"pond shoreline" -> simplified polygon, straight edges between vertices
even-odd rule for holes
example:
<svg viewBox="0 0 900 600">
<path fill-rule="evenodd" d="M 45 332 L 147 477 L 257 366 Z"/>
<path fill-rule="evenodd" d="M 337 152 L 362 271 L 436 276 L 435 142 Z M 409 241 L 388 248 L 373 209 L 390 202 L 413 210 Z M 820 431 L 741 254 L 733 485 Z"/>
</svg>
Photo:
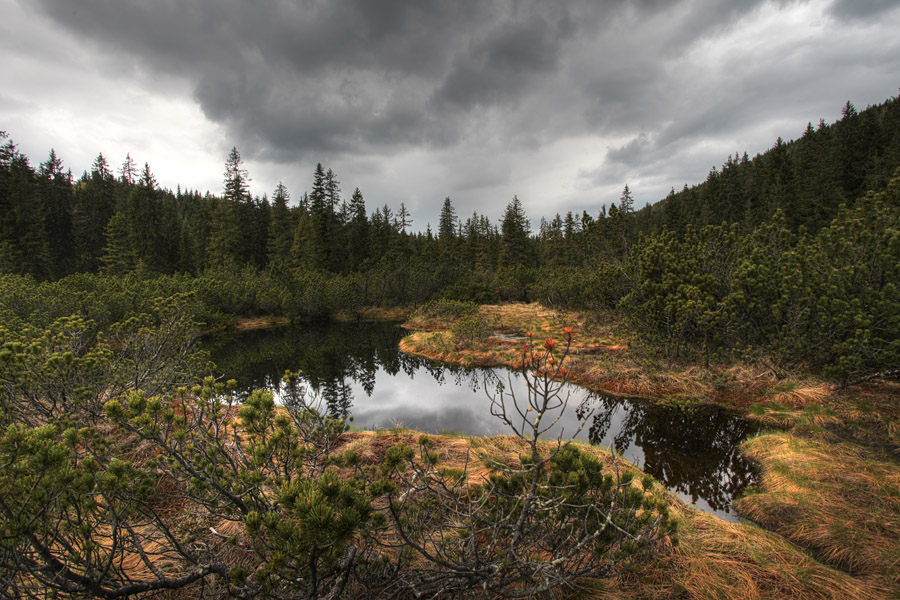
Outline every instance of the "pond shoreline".
<svg viewBox="0 0 900 600">
<path fill-rule="evenodd" d="M 681 520 L 680 542 L 645 569 L 590 592 L 589 598 L 749 597 L 842 598 L 891 598 L 900 585 L 899 563 L 900 461 L 890 456 L 890 431 L 900 431 L 898 415 L 890 408 L 900 406 L 900 386 L 867 385 L 837 394 L 821 381 L 799 375 L 782 382 L 760 369 L 738 366 L 711 369 L 689 368 L 682 372 L 639 372 L 646 364 L 632 352 L 628 337 L 614 324 L 586 323 L 583 314 L 559 314 L 533 305 L 481 306 L 482 313 L 497 323 L 495 330 L 517 338 L 530 331 L 541 344 L 546 336 L 562 339 L 562 328 L 576 321 L 573 361 L 581 363 L 571 382 L 657 404 L 685 406 L 715 403 L 740 412 L 777 431 L 750 438 L 741 448 L 762 467 L 762 479 L 757 489 L 737 501 L 735 508 L 765 527 L 749 522 L 731 523 L 690 508 L 669 492 L 671 510 Z M 523 340 L 491 338 L 467 348 L 456 347 L 448 322 L 417 323 L 415 317 L 404 324 L 409 333 L 397 344 L 403 352 L 457 365 L 509 368 Z M 449 433 L 441 438 L 448 444 L 489 443 L 498 436 L 459 436 Z M 348 433 L 348 441 L 361 434 Z"/>
<path fill-rule="evenodd" d="M 744 365 L 704 368 L 693 366 L 678 370 L 662 366 L 630 352 L 631 342 L 618 324 L 595 324 L 579 313 L 559 313 L 534 305 L 481 305 L 479 312 L 498 332 L 533 338 L 539 346 L 547 336 L 562 341 L 564 326 L 575 329 L 569 381 L 603 392 L 644 399 L 652 403 L 692 405 L 712 403 L 734 409 L 776 431 L 751 438 L 741 448 L 761 466 L 762 478 L 757 490 L 736 501 L 735 509 L 762 525 L 712 523 L 687 507 L 684 513 L 691 529 L 704 540 L 688 535 L 681 542 L 716 544 L 714 564 L 732 552 L 723 548 L 740 536 L 772 552 L 755 550 L 760 561 L 735 561 L 735 576 L 761 591 L 763 578 L 801 577 L 797 563 L 785 562 L 790 547 L 805 554 L 803 571 L 818 563 L 836 571 L 830 586 L 815 593 L 803 586 L 785 594 L 790 585 L 776 594 L 800 597 L 871 598 L 898 597 L 890 590 L 900 589 L 900 423 L 900 386 L 887 383 L 860 386 L 853 390 L 839 391 L 823 381 L 802 373 L 780 380 L 765 369 Z M 460 344 L 450 329 L 454 319 L 414 318 L 403 325 L 412 332 L 400 342 L 402 351 L 464 366 L 514 367 L 523 342 L 490 336 L 469 344 Z M 731 584 L 720 579 L 705 589 L 712 595 L 721 595 Z M 707 576 L 719 565 L 696 566 Z M 772 537 L 765 544 L 758 538 L 766 529 Z M 747 588 L 735 591 L 734 597 L 746 597 Z"/>
</svg>

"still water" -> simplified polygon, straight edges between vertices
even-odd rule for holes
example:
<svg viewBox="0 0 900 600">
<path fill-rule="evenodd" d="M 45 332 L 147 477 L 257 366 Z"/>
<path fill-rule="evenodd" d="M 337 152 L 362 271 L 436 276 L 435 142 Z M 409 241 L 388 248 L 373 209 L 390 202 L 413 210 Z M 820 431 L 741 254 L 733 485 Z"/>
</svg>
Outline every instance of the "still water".
<svg viewBox="0 0 900 600">
<path fill-rule="evenodd" d="M 285 370 L 300 370 L 308 386 L 331 412 L 351 415 L 354 425 L 365 429 L 401 426 L 429 433 L 456 432 L 468 435 L 507 434 L 509 427 L 491 413 L 491 397 L 501 397 L 512 410 L 512 394 L 520 404 L 527 400 L 527 388 L 517 374 L 506 370 L 454 367 L 399 352 L 398 342 L 407 333 L 393 323 L 324 323 L 246 332 L 216 333 L 201 340 L 220 373 L 237 381 L 240 394 L 262 387 L 278 392 L 280 379 Z M 593 394 L 572 384 L 560 390 L 568 405 L 546 437 L 577 437 L 617 451 L 697 508 L 735 521 L 731 501 L 758 478 L 751 465 L 738 451 L 739 444 L 756 430 L 753 423 L 730 411 L 710 406 L 683 408 L 662 407 L 639 401 Z"/>
</svg>

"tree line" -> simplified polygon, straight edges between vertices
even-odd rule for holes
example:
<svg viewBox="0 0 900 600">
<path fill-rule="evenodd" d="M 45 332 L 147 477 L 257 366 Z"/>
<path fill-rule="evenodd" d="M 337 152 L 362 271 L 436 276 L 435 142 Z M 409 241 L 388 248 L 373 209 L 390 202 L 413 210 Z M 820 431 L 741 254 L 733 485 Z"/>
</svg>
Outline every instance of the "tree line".
<svg viewBox="0 0 900 600">
<path fill-rule="evenodd" d="M 208 322 L 228 314 L 278 314 L 319 318 L 336 309 L 354 311 L 365 305 L 419 305 L 433 298 L 482 302 L 537 301 L 557 307 L 620 312 L 671 361 L 714 360 L 748 356 L 767 361 L 778 371 L 800 364 L 848 381 L 890 370 L 898 355 L 893 282 L 897 280 L 897 167 L 900 163 L 900 102 L 894 98 L 860 112 L 848 101 L 835 124 L 808 125 L 799 140 L 777 142 L 764 155 L 731 157 L 703 182 L 637 211 L 627 184 L 617 202 L 593 214 L 569 212 L 542 219 L 534 232 L 519 198 L 510 199 L 498 224 L 484 215 L 459 216 L 449 196 L 442 201 L 437 230 L 412 231 L 413 217 L 403 203 L 395 210 L 387 205 L 370 212 L 358 187 L 346 198 L 336 172 L 317 164 L 309 190 L 296 198 L 280 183 L 269 197 L 251 197 L 248 174 L 236 148 L 226 158 L 222 195 L 159 188 L 147 163 L 140 170 L 129 155 L 115 174 L 102 154 L 77 181 L 54 152 L 35 170 L 9 139 L 0 151 L 0 271 L 20 277 L 3 279 L 8 294 L 49 299 L 54 295 L 122 293 L 138 301 L 128 288 L 170 293 L 193 291 L 202 299 L 197 317 Z"/>
</svg>

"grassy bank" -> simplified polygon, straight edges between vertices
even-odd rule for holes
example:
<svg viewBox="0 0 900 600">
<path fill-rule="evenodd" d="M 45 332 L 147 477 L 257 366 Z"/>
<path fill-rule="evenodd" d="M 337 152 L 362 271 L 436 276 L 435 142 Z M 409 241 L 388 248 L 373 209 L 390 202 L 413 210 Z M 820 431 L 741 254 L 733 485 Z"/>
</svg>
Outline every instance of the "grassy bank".
<svg viewBox="0 0 900 600">
<path fill-rule="evenodd" d="M 649 565 L 642 565 L 633 572 L 611 580 L 583 582 L 587 589 L 575 597 L 609 600 L 632 598 L 661 599 L 743 598 L 754 599 L 777 598 L 817 599 L 870 598 L 889 598 L 889 588 L 876 578 L 857 577 L 818 561 L 802 549 L 781 536 L 749 523 L 727 523 L 715 517 L 686 507 L 657 483 L 654 487 L 657 494 L 664 495 L 679 523 L 677 543 L 666 545 Z M 501 462 L 515 467 L 524 448 L 522 440 L 510 436 L 472 437 L 453 435 L 429 436 L 443 468 L 467 469 L 470 482 L 475 483 L 490 472 L 486 464 Z M 345 448 L 354 450 L 365 464 L 380 464 L 387 449 L 399 443 L 416 444 L 419 433 L 394 428 L 377 432 L 357 432 L 344 435 Z M 615 458 L 603 449 L 589 448 L 610 467 Z M 617 458 L 620 469 L 640 473 L 637 469 Z"/>
<path fill-rule="evenodd" d="M 493 366 L 512 366 L 518 358 L 521 343 L 530 332 L 536 340 L 551 337 L 561 340 L 564 327 L 573 327 L 573 350 L 568 363 L 573 378 L 587 387 L 617 395 L 636 396 L 671 402 L 710 402 L 743 409 L 755 403 L 780 407 L 802 407 L 820 400 L 831 393 L 828 382 L 807 375 L 778 380 L 768 368 L 744 364 L 704 368 L 693 365 L 675 367 L 655 358 L 639 346 L 636 340 L 620 322 L 614 320 L 598 322 L 580 313 L 562 313 L 533 304 L 483 305 L 479 312 L 498 334 L 464 344 L 451 332 L 452 320 L 415 316 L 404 325 L 414 332 L 402 342 L 404 351 L 458 364 Z"/>
<path fill-rule="evenodd" d="M 726 523 L 672 502 L 683 522 L 679 546 L 658 560 L 654 567 L 595 592 L 598 598 L 775 598 L 900 598 L 900 386 L 882 382 L 839 391 L 823 379 L 804 373 L 775 374 L 764 366 L 741 364 L 707 367 L 664 364 L 645 351 L 619 322 L 596 322 L 579 313 L 559 313 L 533 305 L 480 306 L 479 317 L 493 332 L 489 335 L 462 335 L 453 333 L 454 319 L 418 315 L 404 325 L 413 332 L 400 343 L 403 351 L 461 365 L 514 367 L 525 339 L 562 338 L 564 328 L 573 327 L 573 350 L 568 362 L 571 380 L 593 389 L 672 403 L 711 402 L 739 409 L 776 431 L 745 442 L 744 450 L 760 464 L 763 475 L 759 489 L 737 502 L 736 510 L 759 525 Z"/>
</svg>

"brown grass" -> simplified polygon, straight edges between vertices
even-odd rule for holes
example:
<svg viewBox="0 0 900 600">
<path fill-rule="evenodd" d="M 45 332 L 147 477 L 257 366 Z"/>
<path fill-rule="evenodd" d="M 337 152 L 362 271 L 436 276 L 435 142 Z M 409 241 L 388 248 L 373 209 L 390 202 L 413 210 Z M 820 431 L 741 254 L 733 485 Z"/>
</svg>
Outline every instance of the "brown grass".
<svg viewBox="0 0 900 600">
<path fill-rule="evenodd" d="M 744 450 L 761 463 L 764 473 L 760 491 L 737 502 L 737 509 L 770 531 L 748 524 L 729 524 L 671 502 L 684 518 L 680 546 L 634 576 L 597 587 L 588 598 L 900 598 L 900 396 L 900 385 L 882 381 L 840 392 L 821 380 L 803 373 L 788 373 L 780 379 L 765 366 L 745 364 L 706 367 L 662 365 L 643 352 L 620 322 L 598 324 L 577 313 L 558 314 L 534 304 L 481 306 L 483 314 L 496 320 L 498 332 L 562 339 L 562 327 L 574 327 L 574 343 L 567 365 L 571 370 L 570 380 L 607 393 L 647 397 L 659 402 L 713 402 L 746 410 L 765 425 L 794 432 L 768 434 L 747 442 Z M 416 331 L 400 343 L 404 351 L 462 365 L 513 366 L 522 342 L 492 338 L 477 346 L 462 349 L 439 322 L 431 322 L 429 332 Z"/>
<path fill-rule="evenodd" d="M 825 442 L 801 438 L 786 432 L 759 436 L 745 443 L 744 451 L 763 465 L 763 476 L 759 492 L 736 501 L 736 508 L 743 514 L 810 551 L 822 561 L 892 589 L 900 590 L 900 463 L 855 444 Z"/>
<path fill-rule="evenodd" d="M 403 321 L 409 318 L 410 312 L 409 308 L 399 307 L 390 308 L 372 307 L 367 307 L 354 311 L 337 311 L 330 314 L 329 318 L 336 321 L 348 322 L 363 321 Z"/>
<path fill-rule="evenodd" d="M 670 546 L 652 562 L 616 580 L 584 582 L 588 590 L 575 597 L 603 599 L 808 598 L 900 598 L 900 441 L 900 385 L 870 384 L 839 393 L 817 378 L 794 374 L 780 380 L 764 367 L 743 364 L 709 368 L 660 365 L 642 353 L 619 322 L 597 323 L 578 313 L 557 313 L 531 303 L 480 307 L 487 318 L 496 319 L 498 332 L 561 340 L 563 327 L 574 327 L 573 350 L 568 362 L 574 382 L 615 394 L 641 396 L 664 402 L 713 402 L 753 410 L 752 416 L 769 425 L 792 431 L 764 435 L 746 442 L 743 450 L 760 463 L 763 474 L 759 490 L 737 501 L 736 508 L 759 525 L 727 523 L 684 506 L 676 497 L 668 496 L 668 503 L 681 524 L 678 546 Z M 520 355 L 521 341 L 493 337 L 473 347 L 462 349 L 440 321 L 431 321 L 401 341 L 401 350 L 463 365 L 510 366 Z M 479 483 L 495 462 L 516 466 L 525 443 L 509 435 L 483 438 L 428 436 L 443 468 L 466 469 L 469 483 Z M 389 447 L 402 442 L 416 448 L 420 433 L 400 431 L 344 433 L 342 449 L 355 449 L 365 465 L 379 465 Z M 215 523 L 172 504 L 172 517 L 180 530 L 197 532 L 222 553 L 240 552 L 207 531 L 211 525 L 224 534 L 241 536 L 240 525 Z M 139 445 L 129 451 L 139 461 L 149 450 Z M 592 449 L 608 463 L 612 456 Z"/>
<path fill-rule="evenodd" d="M 536 304 L 481 305 L 480 311 L 488 320 L 496 323 L 496 333 L 521 336 L 531 333 L 534 340 L 540 341 L 547 337 L 562 340 L 564 327 L 572 327 L 574 331 L 568 365 L 571 370 L 570 379 L 587 387 L 610 394 L 645 397 L 667 402 L 710 402 L 744 409 L 752 404 L 771 404 L 800 408 L 828 400 L 834 393 L 825 382 L 807 376 L 778 381 L 767 367 L 741 364 L 724 367 L 675 366 L 659 363 L 634 343 L 634 335 L 620 322 L 614 319 L 600 323 L 584 314 L 575 312 L 559 313 Z M 467 347 L 458 343 L 449 329 L 450 323 L 433 318 L 428 320 L 416 319 L 406 322 L 404 326 L 415 331 L 401 342 L 400 347 L 405 352 L 465 366 L 512 366 L 518 358 L 522 341 L 492 337 L 479 344 Z"/>
<path fill-rule="evenodd" d="M 257 317 L 246 317 L 238 319 L 234 324 L 233 328 L 240 331 L 246 331 L 288 325 L 290 321 L 289 317 L 279 316 L 259 316 Z"/>
<path fill-rule="evenodd" d="M 898 471 L 882 464 L 873 470 L 870 457 L 843 447 L 836 452 L 842 457 L 841 468 L 829 467 L 829 458 L 836 453 L 830 446 L 795 439 L 787 434 L 771 434 L 747 442 L 748 450 L 766 467 L 762 492 L 739 502 L 739 509 L 778 533 L 772 533 L 750 524 L 725 523 L 715 517 L 690 509 L 656 483 L 655 493 L 665 495 L 672 513 L 679 521 L 678 545 L 666 545 L 654 561 L 614 580 L 583 582 L 587 589 L 573 596 L 600 600 L 681 598 L 686 599 L 724 598 L 751 599 L 784 598 L 811 599 L 889 598 L 896 586 L 897 562 L 891 563 L 900 533 L 896 524 Z M 514 436 L 468 437 L 429 435 L 430 450 L 439 454 L 441 468 L 466 469 L 469 483 L 479 483 L 489 474 L 489 464 L 503 463 L 516 468 L 527 444 Z M 254 559 L 240 551 L 245 540 L 241 526 L 180 509 L 171 518 L 178 529 L 195 532 L 225 558 L 253 567 Z M 378 466 L 389 448 L 402 442 L 416 449 L 421 434 L 411 431 L 345 433 L 337 452 L 354 449 L 365 465 Z M 851 526 L 866 530 L 848 552 L 842 545 L 832 557 L 823 546 L 812 547 L 809 536 L 803 538 L 798 522 L 809 528 L 828 515 L 833 519 L 835 515 L 850 515 Z M 811 490 L 823 485 L 831 499 L 830 487 L 847 481 L 869 500 L 857 508 L 852 502 L 814 512 L 816 502 L 801 502 L 802 497 L 814 501 Z M 585 446 L 610 466 L 615 459 L 608 452 Z M 133 575 L 145 574 L 136 557 L 128 556 Z M 802 548 L 807 548 L 834 566 L 823 565 Z M 227 544 L 223 538 L 234 535 L 238 544 Z M 639 471 L 618 459 L 621 469 Z M 208 529 L 213 526 L 220 535 L 215 537 Z M 855 576 L 833 567 L 837 566 L 853 572 Z M 187 597 L 184 590 L 172 596 Z M 799 506 L 792 512 L 784 507 Z"/>
<path fill-rule="evenodd" d="M 674 551 L 661 557 L 649 568 L 612 582 L 605 582 L 593 597 L 605 600 L 616 600 L 630 598 L 653 599 L 704 599 L 713 598 L 759 600 L 776 598 L 807 599 L 870 599 L 887 598 L 886 590 L 819 563 L 782 538 L 752 525 L 725 523 L 714 517 L 684 508 L 678 515 L 681 520 L 680 543 Z"/>
<path fill-rule="evenodd" d="M 686 522 L 676 563 L 675 588 L 684 590 L 685 598 L 879 598 L 884 596 L 877 587 L 820 564 L 805 553 L 778 536 L 751 525 L 725 523 L 711 516 L 696 514 Z"/>
<path fill-rule="evenodd" d="M 724 522 L 715 517 L 689 508 L 656 484 L 656 493 L 665 494 L 672 513 L 680 523 L 677 546 L 669 545 L 648 565 L 642 565 L 631 573 L 613 580 L 583 582 L 585 590 L 566 597 L 589 598 L 598 600 L 683 598 L 690 599 L 723 598 L 746 599 L 792 598 L 797 599 L 877 599 L 890 597 L 889 580 L 877 577 L 856 577 L 831 566 L 824 565 L 783 537 L 752 524 Z M 469 484 L 478 483 L 489 473 L 488 464 L 500 462 L 515 467 L 526 446 L 522 440 L 511 436 L 476 437 L 429 436 L 432 450 L 441 456 L 439 466 L 467 470 Z M 412 432 L 382 434 L 362 432 L 345 435 L 345 449 L 354 449 L 366 464 L 380 464 L 387 448 L 401 441 L 416 448 L 420 434 Z M 610 466 L 614 459 L 608 452 L 585 446 Z M 618 459 L 620 468 L 638 473 L 637 469 Z"/>
<path fill-rule="evenodd" d="M 681 523 L 677 546 L 669 545 L 650 565 L 642 565 L 632 573 L 609 581 L 585 581 L 586 591 L 573 596 L 603 600 L 634 598 L 659 599 L 677 598 L 692 599 L 718 598 L 751 599 L 785 598 L 806 599 L 870 599 L 887 598 L 889 589 L 882 581 L 854 577 L 837 569 L 822 564 L 784 538 L 751 524 L 726 523 L 712 516 L 687 508 L 675 497 L 667 496 L 672 513 Z M 489 472 L 485 464 L 496 461 L 517 467 L 519 454 L 525 450 L 525 443 L 516 437 L 504 436 L 463 438 L 446 436 L 430 436 L 431 448 L 441 456 L 440 466 L 461 469 L 467 466 L 469 483 L 477 483 Z M 388 447 L 401 441 L 415 447 L 419 434 L 412 432 L 380 435 L 370 432 L 348 435 L 347 447 L 356 450 L 367 464 L 377 464 Z M 610 465 L 614 458 L 604 451 L 588 448 Z M 635 468 L 620 461 L 621 468 L 638 472 Z M 658 483 L 656 493 L 664 493 Z"/>
</svg>

